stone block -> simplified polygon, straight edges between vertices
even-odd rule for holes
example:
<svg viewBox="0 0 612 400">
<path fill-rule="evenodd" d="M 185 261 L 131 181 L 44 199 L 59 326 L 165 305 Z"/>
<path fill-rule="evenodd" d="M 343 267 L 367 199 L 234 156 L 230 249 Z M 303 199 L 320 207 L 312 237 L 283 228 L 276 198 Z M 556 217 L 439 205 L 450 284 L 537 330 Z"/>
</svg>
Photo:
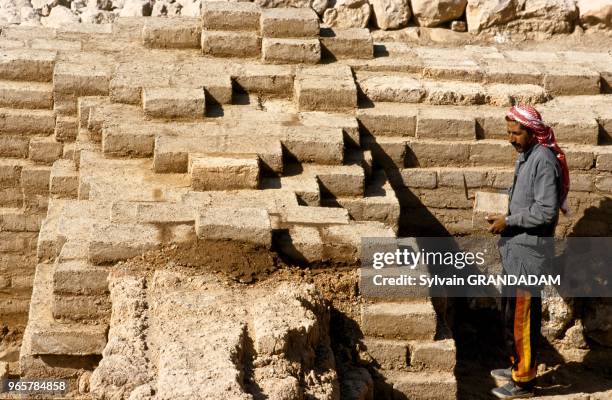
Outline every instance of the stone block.
<svg viewBox="0 0 612 400">
<path fill-rule="evenodd" d="M 571 113 L 546 109 L 541 113 L 546 122 L 554 129 L 556 138 L 562 143 L 572 143 L 598 145 L 598 140 L 600 127 L 596 119 L 591 116 L 578 113 Z"/>
<path fill-rule="evenodd" d="M 58 62 L 54 70 L 53 77 L 53 88 L 54 92 L 79 96 L 105 96 L 109 94 L 109 86 L 111 78 L 111 70 L 108 66 L 91 64 L 80 64 L 68 62 Z"/>
<path fill-rule="evenodd" d="M 219 31 L 203 30 L 201 38 L 201 46 L 203 54 L 218 57 L 235 57 L 240 58 L 259 57 L 261 54 L 261 39 L 256 32 L 237 32 Z"/>
<path fill-rule="evenodd" d="M 344 135 L 345 143 L 355 147 L 360 147 L 360 133 L 357 119 L 350 115 L 343 113 L 331 113 L 325 112 L 313 111 L 311 112 L 300 112 L 299 115 L 300 122 L 305 126 L 313 127 L 340 128 Z"/>
<path fill-rule="evenodd" d="M 271 247 L 272 238 L 270 217 L 266 209 L 253 208 L 207 207 L 198 212 L 195 222 L 196 230 L 199 239 L 208 240 L 228 240 L 249 243 L 267 248 Z"/>
<path fill-rule="evenodd" d="M 63 153 L 63 145 L 61 142 L 57 142 L 53 136 L 39 138 L 37 137 L 32 138 L 29 143 L 29 153 L 28 157 L 33 161 L 50 165 L 55 161 L 61 158 Z"/>
<path fill-rule="evenodd" d="M 570 189 L 573 191 L 586 192 L 590 192 L 594 191 L 595 187 L 594 183 L 595 175 L 586 173 L 573 172 L 570 176 Z"/>
<path fill-rule="evenodd" d="M 383 303 L 367 304 L 363 305 L 361 310 L 362 330 L 365 335 L 390 339 L 415 340 L 433 340 L 436 333 L 437 321 L 436 313 L 430 301 L 419 303 Z"/>
<path fill-rule="evenodd" d="M 220 190 L 245 189 L 258 189 L 260 178 L 259 158 L 255 155 L 234 156 L 210 155 L 194 153 L 189 155 L 189 162 L 188 171 L 191 177 L 191 186 L 193 190 L 203 191 Z"/>
<path fill-rule="evenodd" d="M 155 131 L 151 130 L 151 126 L 146 124 L 142 126 L 137 124 L 121 124 L 121 125 L 105 127 L 102 131 L 102 152 L 108 155 L 119 156 L 148 157 L 152 155 L 154 151 L 154 146 L 156 135 Z"/>
<path fill-rule="evenodd" d="M 150 79 L 143 74 L 135 73 L 116 73 L 111 80 L 109 86 L 109 96 L 111 101 L 115 103 L 134 104 L 140 104 L 142 96 L 142 91 L 143 87 L 166 87 L 170 85 L 170 76 L 155 76 L 154 79 Z"/>
<path fill-rule="evenodd" d="M 282 143 L 290 154 L 296 158 L 299 162 L 332 165 L 339 165 L 343 163 L 344 157 L 344 141 L 342 129 L 338 128 L 323 128 L 301 127 L 287 127 L 287 137 L 282 139 Z"/>
<path fill-rule="evenodd" d="M 467 115 L 461 111 L 446 107 L 424 107 L 419 110 L 417 119 L 416 130 L 416 137 L 426 139 L 476 139 L 476 126 L 474 117 Z"/>
<path fill-rule="evenodd" d="M 364 197 L 365 179 L 364 169 L 358 165 L 352 165 L 350 166 L 318 167 L 310 168 L 305 168 L 308 172 L 316 174 L 319 183 L 323 192 L 334 197 Z"/>
<path fill-rule="evenodd" d="M 387 384 L 392 384 L 395 395 L 393 399 L 406 399 L 451 400 L 457 399 L 457 383 L 453 372 L 440 372 L 436 373 L 428 372 L 397 372 L 395 373 L 384 374 L 387 379 Z"/>
<path fill-rule="evenodd" d="M 362 126 L 371 134 L 375 136 L 414 136 L 416 131 L 417 113 L 417 108 L 409 105 L 388 104 L 378 103 L 372 108 L 357 109 L 357 118 Z"/>
<path fill-rule="evenodd" d="M 142 35 L 143 44 L 147 47 L 156 48 L 200 48 L 201 24 L 199 18 L 175 17 L 173 18 L 146 18 L 143 26 Z"/>
<path fill-rule="evenodd" d="M 0 79 L 25 81 L 48 82 L 52 81 L 54 67 L 57 53 L 55 51 L 24 49 L 4 49 L 0 55 Z"/>
<path fill-rule="evenodd" d="M 538 85 L 524 84 L 491 84 L 486 86 L 486 102 L 494 106 L 503 107 L 509 107 L 516 104 L 527 104 L 534 105 L 545 102 L 549 99 L 549 95 L 543 87 Z"/>
<path fill-rule="evenodd" d="M 506 166 L 513 165 L 517 153 L 508 141 L 483 140 L 479 140 L 469 144 L 469 164 L 476 165 L 489 166 L 493 165 Z"/>
<path fill-rule="evenodd" d="M 366 347 L 361 351 L 366 353 L 371 358 L 383 369 L 388 370 L 400 370 L 408 368 L 408 342 L 399 340 L 396 340 L 373 338 L 368 337 L 363 339 L 363 345 Z"/>
<path fill-rule="evenodd" d="M 260 32 L 264 38 L 317 38 L 319 35 L 319 19 L 316 13 L 310 8 L 291 8 L 267 8 L 262 10 Z"/>
<path fill-rule="evenodd" d="M 54 132 L 54 136 L 56 141 L 64 143 L 65 142 L 74 142 L 76 139 L 78 131 L 78 121 L 76 117 L 66 116 L 57 116 L 56 121 Z"/>
<path fill-rule="evenodd" d="M 202 2 L 202 8 L 201 12 L 203 29 L 207 30 L 230 31 L 258 31 L 260 27 L 260 22 L 261 10 L 257 4 L 248 2 L 234 2 L 216 1 L 208 2 Z"/>
<path fill-rule="evenodd" d="M 463 168 L 459 169 L 451 168 L 442 168 L 437 170 L 438 176 L 438 185 L 442 187 L 477 188 L 486 186 L 488 182 L 487 177 L 488 170 L 484 168 L 478 169 L 467 169 Z"/>
<path fill-rule="evenodd" d="M 162 118 L 187 118 L 194 119 L 203 118 L 205 113 L 205 96 L 204 89 L 200 88 L 147 88 L 142 90 L 142 103 L 144 114 L 149 117 Z"/>
<path fill-rule="evenodd" d="M 0 107 L 15 108 L 34 108 L 51 109 L 53 106 L 53 98 L 52 85 L 46 82 L 28 82 L 6 81 L 0 81 Z"/>
<path fill-rule="evenodd" d="M 423 80 L 421 84 L 426 93 L 424 100 L 425 103 L 435 105 L 473 105 L 484 104 L 486 99 L 486 91 L 483 85 L 477 83 L 449 81 L 439 81 Z"/>
<path fill-rule="evenodd" d="M 543 84 L 543 73 L 535 64 L 525 63 L 523 59 L 519 62 L 516 62 L 504 60 L 488 60 L 483 68 L 484 72 L 485 80 L 490 83 L 517 84 L 530 84 L 539 85 Z"/>
<path fill-rule="evenodd" d="M 74 321 L 79 322 L 83 322 L 83 320 L 91 320 L 99 322 L 106 320 L 110 317 L 111 311 L 111 306 L 110 301 L 107 295 L 93 295 L 54 295 L 52 301 L 52 313 L 54 318 L 64 322 Z"/>
<path fill-rule="evenodd" d="M 357 263 L 361 261 L 361 249 L 363 237 L 384 237 L 395 238 L 396 235 L 392 228 L 383 223 L 375 221 L 368 221 L 358 222 L 350 221 L 349 224 L 330 225 L 321 228 L 321 234 L 324 244 L 324 254 L 326 258 L 348 263 Z"/>
<path fill-rule="evenodd" d="M 487 216 L 497 216 L 506 215 L 508 211 L 508 205 L 509 199 L 507 194 L 484 192 L 476 192 L 475 195 L 472 224 L 474 230 L 487 230 L 490 225 L 486 219 Z"/>
<path fill-rule="evenodd" d="M 54 162 L 51 169 L 49 189 L 49 193 L 55 197 L 60 198 L 77 198 L 79 175 L 75 165 L 74 161 L 61 159 Z"/>
<path fill-rule="evenodd" d="M 598 171 L 607 171 L 612 172 L 612 153 L 603 153 L 597 155 L 596 163 L 596 167 Z"/>
<path fill-rule="evenodd" d="M 365 149 L 369 150 L 376 161 L 378 163 L 384 167 L 395 167 L 402 168 L 406 166 L 408 152 L 406 144 L 406 139 L 402 137 L 397 137 L 391 136 L 389 137 L 383 136 L 375 138 L 366 136 L 362 138 L 362 142 Z"/>
<path fill-rule="evenodd" d="M 612 176 L 608 174 L 604 175 L 601 175 L 597 176 L 595 183 L 597 190 L 608 194 L 612 193 Z"/>
<path fill-rule="evenodd" d="M 320 44 L 318 39 L 291 39 L 269 38 L 263 38 L 262 43 L 262 59 L 264 62 L 271 63 L 286 64 L 284 63 L 295 64 L 299 63 L 308 64 L 316 64 L 320 62 L 321 56 L 321 51 Z"/>
<path fill-rule="evenodd" d="M 323 55 L 331 58 L 335 60 L 348 59 L 369 59 L 373 58 L 373 41 L 370 33 L 367 28 L 356 28 L 340 29 L 327 27 L 329 28 L 321 28 L 320 37 Z"/>
<path fill-rule="evenodd" d="M 589 170 L 595 167 L 595 154 L 591 151 L 584 151 L 576 149 L 566 149 L 565 151 L 568 164 L 570 170 L 578 169 L 585 170 Z"/>
</svg>

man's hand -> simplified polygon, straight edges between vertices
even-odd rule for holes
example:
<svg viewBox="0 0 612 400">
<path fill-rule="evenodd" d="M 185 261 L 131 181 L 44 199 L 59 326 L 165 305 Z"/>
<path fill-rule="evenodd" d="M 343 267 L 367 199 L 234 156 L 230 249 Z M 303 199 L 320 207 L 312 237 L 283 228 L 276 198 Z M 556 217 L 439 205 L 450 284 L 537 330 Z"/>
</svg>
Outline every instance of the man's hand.
<svg viewBox="0 0 612 400">
<path fill-rule="evenodd" d="M 487 220 L 491 225 L 488 230 L 490 232 L 494 234 L 501 234 L 505 229 L 506 228 L 505 215 L 501 216 L 487 216 L 486 218 Z"/>
</svg>

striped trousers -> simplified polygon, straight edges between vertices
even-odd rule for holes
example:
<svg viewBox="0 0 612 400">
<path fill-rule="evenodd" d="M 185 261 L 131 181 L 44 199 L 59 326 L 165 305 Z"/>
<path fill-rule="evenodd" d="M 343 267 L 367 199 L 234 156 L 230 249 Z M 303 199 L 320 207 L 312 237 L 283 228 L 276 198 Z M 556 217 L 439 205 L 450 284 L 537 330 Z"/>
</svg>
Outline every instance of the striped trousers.
<svg viewBox="0 0 612 400">
<path fill-rule="evenodd" d="M 512 367 L 512 377 L 514 382 L 521 387 L 530 388 L 535 382 L 537 367 L 536 359 L 539 346 L 539 339 L 541 326 L 542 308 L 541 297 L 532 295 L 530 291 L 519 288 L 505 288 L 502 303 L 502 311 L 504 315 L 504 340 L 509 354 Z"/>
</svg>

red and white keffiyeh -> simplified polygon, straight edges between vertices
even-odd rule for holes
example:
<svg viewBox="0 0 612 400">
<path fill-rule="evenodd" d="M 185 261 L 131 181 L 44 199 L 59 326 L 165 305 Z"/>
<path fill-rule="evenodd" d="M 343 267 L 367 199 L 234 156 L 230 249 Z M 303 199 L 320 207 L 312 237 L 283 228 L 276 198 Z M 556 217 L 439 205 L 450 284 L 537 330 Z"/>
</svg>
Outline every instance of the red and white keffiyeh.
<svg viewBox="0 0 612 400">
<path fill-rule="evenodd" d="M 526 127 L 530 128 L 533 132 L 539 144 L 543 145 L 551 149 L 554 153 L 561 167 L 562 173 L 562 188 L 560 201 L 562 213 L 567 213 L 568 209 L 567 204 L 567 197 L 570 186 L 569 170 L 565 154 L 558 145 L 553 129 L 544 123 L 540 113 L 534 107 L 527 105 L 518 105 L 512 107 L 507 114 L 507 119 L 517 122 Z"/>
</svg>

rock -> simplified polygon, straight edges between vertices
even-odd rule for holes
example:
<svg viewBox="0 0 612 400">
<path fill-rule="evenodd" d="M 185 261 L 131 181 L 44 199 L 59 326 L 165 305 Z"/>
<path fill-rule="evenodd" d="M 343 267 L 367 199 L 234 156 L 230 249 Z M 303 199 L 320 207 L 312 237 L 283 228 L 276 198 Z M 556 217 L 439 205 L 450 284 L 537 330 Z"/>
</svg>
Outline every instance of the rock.
<svg viewBox="0 0 612 400">
<path fill-rule="evenodd" d="M 612 347 L 612 299 L 606 298 L 601 299 L 590 299 L 585 311 L 583 320 L 585 331 L 585 335 L 589 338 L 604 346 Z"/>
<path fill-rule="evenodd" d="M 519 9 L 518 0 L 468 0 L 466 11 L 466 18 L 469 32 L 478 32 L 486 28 L 506 23 L 516 18 Z"/>
<path fill-rule="evenodd" d="M 152 12 L 152 6 L 148 0 L 125 0 L 124 6 L 119 13 L 119 17 L 129 17 L 150 16 Z"/>
<path fill-rule="evenodd" d="M 20 23 L 20 8 L 15 0 L 9 0 L 0 4 L 0 23 L 5 22 L 9 24 L 16 24 Z"/>
<path fill-rule="evenodd" d="M 258 5 L 263 8 L 286 8 L 290 7 L 299 8 L 303 8 L 310 7 L 311 3 L 311 0 L 254 0 L 254 3 Z"/>
<path fill-rule="evenodd" d="M 90 385 L 89 382 L 91 378 L 91 371 L 86 371 L 78 377 L 78 392 L 82 394 L 87 393 L 88 393 L 90 389 Z"/>
<path fill-rule="evenodd" d="M 412 9 L 416 20 L 420 26 L 431 27 L 437 26 L 445 22 L 461 17 L 465 11 L 468 1 L 466 0 L 412 0 Z"/>
<path fill-rule="evenodd" d="M 76 23 L 80 23 L 80 18 L 76 15 L 68 8 L 63 6 L 57 5 L 51 9 L 50 13 L 48 17 L 41 18 L 41 22 L 43 26 L 49 27 L 53 27 L 57 28 L 67 24 Z"/>
<path fill-rule="evenodd" d="M 4 361 L 0 361 L 0 380 L 3 380 L 8 378 L 9 372 L 9 363 Z"/>
<path fill-rule="evenodd" d="M 523 7 L 516 17 L 518 21 L 514 24 L 511 24 L 510 28 L 518 32 L 542 32 L 547 34 L 568 33 L 572 31 L 578 16 L 578 10 L 576 7 L 575 0 L 520 0 L 519 3 Z"/>
<path fill-rule="evenodd" d="M 325 10 L 323 18 L 324 23 L 332 27 L 345 28 L 366 28 L 370 18 L 371 10 L 370 5 L 367 0 L 338 0 L 333 8 Z"/>
<path fill-rule="evenodd" d="M 40 15 L 33 9 L 35 8 L 25 6 L 21 8 L 20 12 L 21 22 L 22 25 L 40 25 Z"/>
<path fill-rule="evenodd" d="M 202 0 L 197 0 L 195 1 L 191 0 L 187 0 L 182 3 L 181 14 L 182 16 L 191 17 L 199 17 L 201 14 L 201 8 Z"/>
<path fill-rule="evenodd" d="M 573 318 L 573 312 L 571 306 L 563 298 L 556 296 L 544 297 L 542 299 L 543 310 L 542 333 L 547 339 L 552 340 L 561 337 L 572 320 Z"/>
<path fill-rule="evenodd" d="M 564 337 L 562 341 L 563 346 L 574 349 L 588 349 L 589 347 L 586 341 L 584 334 L 584 328 L 582 322 L 579 320 L 577 320 L 574 326 L 573 326 L 567 330 Z"/>
<path fill-rule="evenodd" d="M 456 32 L 466 32 L 467 30 L 467 25 L 465 21 L 460 21 L 456 20 L 451 22 L 451 30 L 455 31 Z"/>
<path fill-rule="evenodd" d="M 577 5 L 579 12 L 580 23 L 585 27 L 594 28 L 612 28 L 612 0 L 577 0 Z"/>
<path fill-rule="evenodd" d="M 411 16 L 410 6 L 407 0 L 371 0 L 373 15 L 376 24 L 379 28 L 384 30 L 401 28 L 406 26 Z"/>
<path fill-rule="evenodd" d="M 324 12 L 329 6 L 329 0 L 313 0 L 311 4 L 311 8 L 313 8 L 318 15 L 322 16 Z"/>
<path fill-rule="evenodd" d="M 93 8 L 88 7 L 80 14 L 81 22 L 94 24 L 111 23 L 115 20 L 117 14 L 109 11 L 100 10 Z"/>
</svg>

